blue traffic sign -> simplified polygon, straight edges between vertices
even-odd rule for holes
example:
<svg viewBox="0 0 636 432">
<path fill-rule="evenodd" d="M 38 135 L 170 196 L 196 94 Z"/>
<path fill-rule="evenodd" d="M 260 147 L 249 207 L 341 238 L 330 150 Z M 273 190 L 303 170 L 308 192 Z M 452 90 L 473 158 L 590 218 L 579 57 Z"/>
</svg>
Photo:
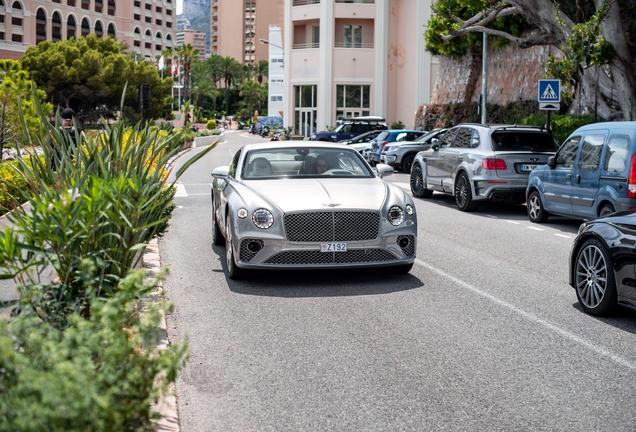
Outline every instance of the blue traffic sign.
<svg viewBox="0 0 636 432">
<path fill-rule="evenodd" d="M 560 80 L 556 79 L 542 79 L 538 81 L 538 102 L 560 102 L 560 89 L 561 85 Z"/>
</svg>

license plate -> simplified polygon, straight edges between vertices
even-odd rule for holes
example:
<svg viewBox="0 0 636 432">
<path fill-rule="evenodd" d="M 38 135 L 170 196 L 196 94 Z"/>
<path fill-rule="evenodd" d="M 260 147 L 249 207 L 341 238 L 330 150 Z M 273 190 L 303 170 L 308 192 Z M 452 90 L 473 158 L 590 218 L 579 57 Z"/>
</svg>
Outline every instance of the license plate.
<svg viewBox="0 0 636 432">
<path fill-rule="evenodd" d="M 525 172 L 529 172 L 536 168 L 539 165 L 535 164 L 523 164 L 521 167 L 521 171 Z"/>
<path fill-rule="evenodd" d="M 328 243 L 321 243 L 321 252 L 343 252 L 347 251 L 347 244 L 344 242 L 330 242 Z"/>
</svg>

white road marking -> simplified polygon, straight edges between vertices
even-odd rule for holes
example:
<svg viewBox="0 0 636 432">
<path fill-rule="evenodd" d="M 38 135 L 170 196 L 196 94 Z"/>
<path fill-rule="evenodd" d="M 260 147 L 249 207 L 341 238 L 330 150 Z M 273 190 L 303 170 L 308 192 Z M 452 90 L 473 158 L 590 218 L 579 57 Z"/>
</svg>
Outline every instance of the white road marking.
<svg viewBox="0 0 636 432">
<path fill-rule="evenodd" d="M 182 184 L 176 184 L 176 191 L 174 197 L 187 197 L 188 195 L 184 185 Z"/>
<path fill-rule="evenodd" d="M 415 263 L 436 273 L 439 275 L 448 279 L 460 286 L 477 294 L 499 305 L 504 307 L 517 314 L 558 334 L 589 349 L 594 352 L 632 370 L 636 370 L 636 363 L 631 362 L 621 357 L 606 349 L 596 345 L 574 334 L 519 308 L 477 288 L 435 267 L 420 260 L 416 259 Z"/>
<path fill-rule="evenodd" d="M 520 223 L 515 221 L 509 220 L 503 220 L 506 222 L 512 224 L 519 225 Z"/>
<path fill-rule="evenodd" d="M 570 236 L 562 234 L 555 234 L 555 235 L 563 238 L 570 239 L 575 238 L 572 236 Z"/>
<path fill-rule="evenodd" d="M 526 227 L 529 229 L 532 229 L 538 231 L 544 231 L 543 229 L 531 226 Z"/>
<path fill-rule="evenodd" d="M 493 215 L 485 214 L 485 216 L 491 218 L 495 219 L 499 219 L 499 217 Z"/>
</svg>

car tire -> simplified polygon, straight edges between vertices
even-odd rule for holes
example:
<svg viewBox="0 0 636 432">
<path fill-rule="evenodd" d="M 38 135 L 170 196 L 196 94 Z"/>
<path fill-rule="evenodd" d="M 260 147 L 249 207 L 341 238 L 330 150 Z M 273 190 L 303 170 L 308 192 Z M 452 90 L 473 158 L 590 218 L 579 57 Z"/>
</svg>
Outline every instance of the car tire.
<svg viewBox="0 0 636 432">
<path fill-rule="evenodd" d="M 614 207 L 610 204 L 605 204 L 598 213 L 599 218 L 600 217 L 603 217 L 608 215 L 614 213 L 615 211 Z"/>
<path fill-rule="evenodd" d="M 478 208 L 480 203 L 473 200 L 472 193 L 470 185 L 469 180 L 466 174 L 462 172 L 459 175 L 455 183 L 455 199 L 457 207 L 460 211 L 469 212 L 476 211 Z"/>
<path fill-rule="evenodd" d="M 411 264 L 405 264 L 393 266 L 386 267 L 382 267 L 382 269 L 385 273 L 394 274 L 405 274 L 410 272 L 414 264 L 410 263 Z"/>
<path fill-rule="evenodd" d="M 412 169 L 412 165 L 414 160 L 415 155 L 407 155 L 402 162 L 401 169 L 406 173 L 410 173 Z"/>
<path fill-rule="evenodd" d="M 530 221 L 534 223 L 543 223 L 548 220 L 549 214 L 545 209 L 542 203 L 541 198 L 539 192 L 535 190 L 536 191 L 532 191 L 528 197 L 527 204 L 527 213 Z"/>
<path fill-rule="evenodd" d="M 241 279 L 244 275 L 244 271 L 238 267 L 237 267 L 234 256 L 232 242 L 232 232 L 230 222 L 230 218 L 229 213 L 226 218 L 226 229 L 225 240 L 226 248 L 226 265 L 228 277 L 233 280 L 237 280 Z"/>
<path fill-rule="evenodd" d="M 224 245 L 224 239 L 216 218 L 216 210 L 214 198 L 212 200 L 212 240 L 214 245 L 219 246 Z"/>
<path fill-rule="evenodd" d="M 411 170 L 410 179 L 410 185 L 411 191 L 414 197 L 421 198 L 431 198 L 433 191 L 425 188 L 424 183 L 422 172 L 422 169 L 419 163 L 413 166 Z"/>
<path fill-rule="evenodd" d="M 576 293 L 579 303 L 585 312 L 592 315 L 605 315 L 613 311 L 617 306 L 617 293 L 612 260 L 606 246 L 596 239 L 591 238 L 585 241 L 580 248 L 576 256 L 574 275 Z"/>
</svg>

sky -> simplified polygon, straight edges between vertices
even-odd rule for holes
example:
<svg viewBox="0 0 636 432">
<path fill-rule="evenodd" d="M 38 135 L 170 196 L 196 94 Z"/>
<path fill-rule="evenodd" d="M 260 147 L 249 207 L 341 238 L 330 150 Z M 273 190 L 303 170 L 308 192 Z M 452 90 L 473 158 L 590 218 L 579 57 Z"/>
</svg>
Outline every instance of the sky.
<svg viewBox="0 0 636 432">
<path fill-rule="evenodd" d="M 182 6 L 183 0 L 177 0 L 176 5 L 177 3 L 177 7 L 176 11 L 177 15 L 178 15 L 182 13 Z"/>
</svg>

